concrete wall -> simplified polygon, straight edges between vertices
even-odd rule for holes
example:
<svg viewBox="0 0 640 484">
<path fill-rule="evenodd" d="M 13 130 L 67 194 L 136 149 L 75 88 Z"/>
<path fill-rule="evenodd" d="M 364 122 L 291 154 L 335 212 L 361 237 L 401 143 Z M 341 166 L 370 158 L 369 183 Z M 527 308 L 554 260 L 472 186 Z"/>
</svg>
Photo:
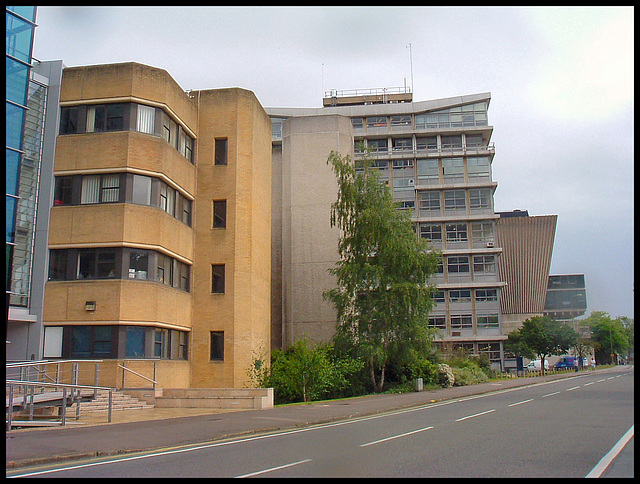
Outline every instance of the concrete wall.
<svg viewBox="0 0 640 484">
<path fill-rule="evenodd" d="M 274 270 L 282 269 L 278 277 L 281 281 L 282 309 L 280 326 L 282 346 L 286 348 L 305 336 L 311 341 L 327 341 L 333 335 L 336 321 L 335 310 L 329 302 L 323 300 L 322 292 L 335 287 L 335 279 L 328 272 L 338 261 L 337 249 L 339 238 L 339 228 L 330 226 L 330 206 L 337 198 L 337 180 L 327 160 L 332 150 L 353 157 L 353 129 L 349 118 L 338 115 L 324 116 L 309 116 L 290 118 L 283 123 L 283 148 L 281 161 L 282 191 L 273 198 L 281 203 L 281 223 L 278 243 L 274 247 L 274 258 L 281 258 L 281 266 L 274 261 Z"/>
</svg>

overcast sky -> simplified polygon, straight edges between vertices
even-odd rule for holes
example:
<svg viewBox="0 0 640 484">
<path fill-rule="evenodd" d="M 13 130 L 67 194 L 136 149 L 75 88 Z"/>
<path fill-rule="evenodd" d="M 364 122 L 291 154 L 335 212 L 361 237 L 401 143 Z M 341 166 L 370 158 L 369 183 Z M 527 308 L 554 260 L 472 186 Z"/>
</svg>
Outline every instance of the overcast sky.
<svg viewBox="0 0 640 484">
<path fill-rule="evenodd" d="M 495 211 L 528 210 L 530 215 L 558 214 L 551 274 L 585 273 L 588 310 L 633 317 L 634 252 L 633 117 L 634 85 L 634 9 L 630 7 L 605 8 L 427 7 L 403 8 L 383 7 L 38 7 L 34 57 L 40 60 L 62 60 L 68 66 L 134 61 L 165 69 L 186 90 L 237 86 L 253 91 L 264 107 L 321 107 L 324 90 L 413 86 L 415 102 L 490 91 L 489 124 L 494 127 L 495 157 L 493 161 L 493 179 L 499 183 L 495 195 Z"/>
</svg>

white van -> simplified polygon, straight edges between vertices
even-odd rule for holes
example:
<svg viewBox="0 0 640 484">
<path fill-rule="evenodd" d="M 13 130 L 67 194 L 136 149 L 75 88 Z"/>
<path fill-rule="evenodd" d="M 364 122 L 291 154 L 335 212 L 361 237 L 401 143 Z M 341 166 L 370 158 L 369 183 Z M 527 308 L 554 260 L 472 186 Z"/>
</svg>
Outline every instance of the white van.
<svg viewBox="0 0 640 484">
<path fill-rule="evenodd" d="M 525 370 L 530 371 L 540 371 L 541 369 L 541 360 L 537 359 L 539 360 L 534 360 L 530 362 L 525 366 Z M 549 370 L 549 364 L 548 359 L 545 359 L 545 370 Z"/>
</svg>

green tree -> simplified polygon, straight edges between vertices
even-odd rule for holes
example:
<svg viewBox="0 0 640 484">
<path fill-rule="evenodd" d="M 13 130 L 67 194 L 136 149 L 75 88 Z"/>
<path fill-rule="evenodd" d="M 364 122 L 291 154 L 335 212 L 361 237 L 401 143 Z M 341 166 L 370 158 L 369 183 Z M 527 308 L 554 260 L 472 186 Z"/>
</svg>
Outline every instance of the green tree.
<svg viewBox="0 0 640 484">
<path fill-rule="evenodd" d="M 596 359 L 599 364 L 612 363 L 615 354 L 625 353 L 630 346 L 629 329 L 633 327 L 631 318 L 621 317 L 612 319 L 608 313 L 601 311 L 593 311 L 589 317 L 583 319 L 582 323 L 588 325 L 591 333 L 591 337 L 596 354 Z"/>
<path fill-rule="evenodd" d="M 338 184 L 338 198 L 331 208 L 331 225 L 342 229 L 338 249 L 340 260 L 330 272 L 337 278 L 337 288 L 324 292 L 324 298 L 332 302 L 337 311 L 337 325 L 334 343 L 337 349 L 366 363 L 373 391 L 379 392 L 383 389 L 386 367 L 391 364 L 400 365 L 416 361 L 417 355 L 428 355 L 434 334 L 427 326 L 428 315 L 432 307 L 431 295 L 435 288 L 427 282 L 435 271 L 441 254 L 430 249 L 426 241 L 417 238 L 408 212 L 400 210 L 388 188 L 380 182 L 377 170 L 371 167 L 371 161 L 367 158 L 357 168 L 348 155 L 344 157 L 333 151 L 327 161 L 335 172 Z"/>
<path fill-rule="evenodd" d="M 548 356 L 566 353 L 571 347 L 576 345 L 578 336 L 575 330 L 569 326 L 565 324 L 557 322 L 546 316 L 536 316 L 524 321 L 523 326 L 509 333 L 505 346 L 512 353 L 529 358 L 537 358 L 541 360 L 541 369 L 544 375 L 544 366 L 545 360 Z"/>
</svg>

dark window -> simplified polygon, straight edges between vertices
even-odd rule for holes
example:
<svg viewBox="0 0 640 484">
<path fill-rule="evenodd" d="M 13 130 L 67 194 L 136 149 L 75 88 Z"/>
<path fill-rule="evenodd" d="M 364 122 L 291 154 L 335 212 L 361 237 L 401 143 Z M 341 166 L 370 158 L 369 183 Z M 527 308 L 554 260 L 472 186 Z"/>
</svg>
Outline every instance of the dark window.
<svg viewBox="0 0 640 484">
<path fill-rule="evenodd" d="M 79 252 L 77 279 L 112 279 L 117 277 L 116 268 L 116 249 L 86 249 Z"/>
<path fill-rule="evenodd" d="M 157 253 L 157 268 L 156 279 L 157 281 L 168 285 L 172 285 L 173 275 L 173 265 L 172 263 L 173 259 L 163 254 Z"/>
<path fill-rule="evenodd" d="M 168 358 L 169 336 L 168 338 L 169 332 L 167 329 L 155 329 L 154 338 L 154 357 L 161 358 Z"/>
<path fill-rule="evenodd" d="M 125 104 L 108 104 L 106 105 L 102 105 L 90 107 L 88 111 L 88 127 L 87 131 L 94 132 L 121 131 L 125 129 L 125 110 Z"/>
<path fill-rule="evenodd" d="M 62 177 L 56 177 L 55 190 L 54 201 L 54 205 L 67 205 L 72 203 L 72 198 L 73 176 L 64 176 Z"/>
<path fill-rule="evenodd" d="M 226 138 L 222 139 L 215 139 L 215 165 L 227 165 L 227 153 L 228 143 Z"/>
<path fill-rule="evenodd" d="M 214 213 L 213 228 L 226 228 L 226 200 L 218 200 L 213 202 L 213 211 Z"/>
<path fill-rule="evenodd" d="M 70 341 L 71 339 L 70 358 L 110 358 L 114 356 L 113 350 L 115 346 L 113 326 L 72 326 L 67 328 L 71 333 Z"/>
<path fill-rule="evenodd" d="M 220 331 L 212 331 L 211 334 L 211 346 L 210 359 L 213 361 L 224 361 L 224 332 Z"/>
<path fill-rule="evenodd" d="M 130 251 L 129 262 L 128 279 L 139 279 L 144 280 L 148 279 L 148 267 L 149 251 L 145 250 L 131 249 Z"/>
<path fill-rule="evenodd" d="M 126 357 L 144 357 L 145 349 L 145 339 L 146 327 L 130 326 L 126 328 Z"/>
<path fill-rule="evenodd" d="M 50 257 L 49 280 L 66 280 L 67 276 L 67 259 L 68 251 L 63 249 L 57 250 L 50 250 Z"/>
<path fill-rule="evenodd" d="M 220 294 L 225 292 L 225 265 L 212 265 L 212 293 L 216 293 Z"/>
<path fill-rule="evenodd" d="M 80 107 L 65 107 L 61 108 L 60 119 L 60 135 L 80 133 Z"/>
</svg>

